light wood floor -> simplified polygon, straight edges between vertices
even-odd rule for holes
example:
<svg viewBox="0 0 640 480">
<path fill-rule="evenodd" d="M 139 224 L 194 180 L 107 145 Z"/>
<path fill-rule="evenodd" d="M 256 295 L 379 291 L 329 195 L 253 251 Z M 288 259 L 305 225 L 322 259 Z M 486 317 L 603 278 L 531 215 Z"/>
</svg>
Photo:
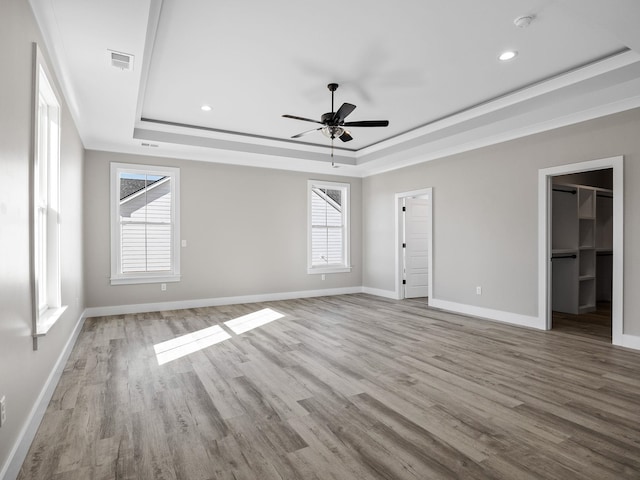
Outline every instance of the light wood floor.
<svg viewBox="0 0 640 480">
<path fill-rule="evenodd" d="M 542 332 L 428 310 L 422 301 L 393 301 L 362 294 L 356 295 L 96 318 L 87 320 L 19 476 L 21 480 L 182 479 L 196 480 L 345 479 L 640 479 L 640 353 L 612 346 L 594 338 L 556 331 Z M 197 330 L 220 342 L 159 366 L 153 346 Z M 262 313 L 279 312 L 283 317 L 238 335 L 223 322 L 265 309 Z"/>
</svg>

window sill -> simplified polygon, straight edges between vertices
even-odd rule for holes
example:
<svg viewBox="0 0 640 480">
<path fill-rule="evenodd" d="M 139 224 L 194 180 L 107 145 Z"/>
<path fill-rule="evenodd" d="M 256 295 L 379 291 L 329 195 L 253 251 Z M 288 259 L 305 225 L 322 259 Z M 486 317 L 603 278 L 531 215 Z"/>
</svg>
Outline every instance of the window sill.
<svg viewBox="0 0 640 480">
<path fill-rule="evenodd" d="M 111 277 L 110 281 L 111 285 L 143 284 L 160 283 L 166 283 L 177 282 L 181 281 L 181 275 L 150 275 L 148 276 L 119 276 Z"/>
<path fill-rule="evenodd" d="M 347 273 L 351 272 L 352 268 L 351 266 L 330 266 L 326 267 L 314 267 L 308 268 L 307 274 L 317 274 L 338 273 Z"/>
<path fill-rule="evenodd" d="M 34 337 L 38 337 L 45 336 L 51 328 L 61 317 L 67 308 L 67 306 L 62 306 L 55 308 L 50 308 L 45 312 L 43 314 L 39 315 L 36 327 L 36 330 L 33 334 Z"/>
</svg>

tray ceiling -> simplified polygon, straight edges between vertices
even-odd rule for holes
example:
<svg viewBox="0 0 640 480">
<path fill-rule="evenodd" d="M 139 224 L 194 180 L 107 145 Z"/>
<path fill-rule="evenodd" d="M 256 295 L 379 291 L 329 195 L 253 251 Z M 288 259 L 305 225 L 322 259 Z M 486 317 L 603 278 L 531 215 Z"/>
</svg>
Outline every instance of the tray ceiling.
<svg viewBox="0 0 640 480">
<path fill-rule="evenodd" d="M 640 19 L 640 5 L 632 0 L 584 0 L 492 1 L 460 0 L 453 2 L 410 0 L 399 4 L 358 0 L 312 4 L 290 0 L 259 2 L 157 0 L 90 2 L 71 0 L 31 0 L 86 148 L 325 172 L 329 162 L 329 140 L 318 131 L 295 140 L 290 136 L 312 128 L 314 124 L 282 118 L 283 113 L 315 118 L 332 109 L 326 84 L 337 81 L 336 108 L 344 101 L 358 105 L 348 120 L 389 119 L 388 128 L 352 128 L 352 142 L 336 142 L 334 161 L 349 175 L 367 175 L 495 141 L 499 141 L 640 105 L 640 36 L 632 19 Z M 111 66 L 109 50 L 133 55 L 133 70 L 122 70 Z M 534 17 L 528 28 L 517 28 L 513 20 L 525 14 Z M 503 63 L 496 57 L 505 50 L 517 50 L 517 58 Z M 201 111 L 201 105 L 211 105 L 211 111 Z"/>
</svg>

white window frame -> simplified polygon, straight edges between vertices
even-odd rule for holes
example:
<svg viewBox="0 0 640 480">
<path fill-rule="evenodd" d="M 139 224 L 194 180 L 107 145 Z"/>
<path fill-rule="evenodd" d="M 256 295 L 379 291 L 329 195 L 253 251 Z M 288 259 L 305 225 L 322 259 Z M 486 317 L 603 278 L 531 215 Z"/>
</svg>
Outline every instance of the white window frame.
<svg viewBox="0 0 640 480">
<path fill-rule="evenodd" d="M 52 81 L 53 77 L 38 46 L 34 44 L 33 136 L 31 190 L 32 195 L 30 252 L 31 264 L 32 304 L 34 349 L 37 349 L 36 337 L 45 335 L 66 310 L 67 306 L 62 305 L 61 285 L 60 234 L 60 144 L 61 122 L 61 97 Z"/>
<path fill-rule="evenodd" d="M 350 184 L 327 181 L 312 180 L 308 180 L 307 196 L 308 208 L 308 251 L 307 274 L 342 273 L 351 272 L 352 267 L 350 261 Z M 341 264 L 322 266 L 314 266 L 312 256 L 312 196 L 314 188 L 324 188 L 342 191 L 343 200 L 342 211 L 342 218 L 343 248 L 342 257 L 343 261 Z"/>
<path fill-rule="evenodd" d="M 112 162 L 110 178 L 111 230 L 111 275 L 110 279 L 111 285 L 158 283 L 179 282 L 181 278 L 180 269 L 180 209 L 179 205 L 180 199 L 180 168 L 137 164 L 118 163 Z M 123 273 L 121 266 L 120 206 L 120 186 L 118 181 L 120 174 L 125 173 L 160 175 L 170 177 L 171 193 L 172 241 L 171 249 L 172 255 L 172 267 L 169 273 L 161 272 L 145 272 Z"/>
</svg>

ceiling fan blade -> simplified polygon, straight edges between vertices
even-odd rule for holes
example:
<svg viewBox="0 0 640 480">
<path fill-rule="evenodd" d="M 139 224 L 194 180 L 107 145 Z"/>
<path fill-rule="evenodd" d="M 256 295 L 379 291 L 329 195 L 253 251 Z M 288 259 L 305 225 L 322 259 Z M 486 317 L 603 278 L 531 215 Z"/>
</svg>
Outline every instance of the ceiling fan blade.
<svg viewBox="0 0 640 480">
<path fill-rule="evenodd" d="M 368 121 L 362 121 L 346 122 L 342 124 L 343 126 L 360 127 L 386 127 L 390 124 L 388 120 L 370 120 Z"/>
<path fill-rule="evenodd" d="M 281 117 L 293 119 L 310 122 L 321 124 L 323 124 L 323 123 L 317 120 L 310 119 L 302 117 L 291 115 L 290 115 L 285 114 Z"/>
<path fill-rule="evenodd" d="M 345 130 L 343 134 L 339 137 L 343 142 L 347 142 L 353 139 L 353 138 L 349 132 Z"/>
<path fill-rule="evenodd" d="M 338 124 L 344 121 L 344 120 L 356 107 L 355 105 L 347 103 L 343 103 L 342 105 L 334 115 L 332 121 Z"/>
<path fill-rule="evenodd" d="M 298 138 L 308 134 L 322 129 L 324 127 L 320 127 L 318 128 L 317 128 L 300 133 L 291 137 L 292 138 Z"/>
</svg>

